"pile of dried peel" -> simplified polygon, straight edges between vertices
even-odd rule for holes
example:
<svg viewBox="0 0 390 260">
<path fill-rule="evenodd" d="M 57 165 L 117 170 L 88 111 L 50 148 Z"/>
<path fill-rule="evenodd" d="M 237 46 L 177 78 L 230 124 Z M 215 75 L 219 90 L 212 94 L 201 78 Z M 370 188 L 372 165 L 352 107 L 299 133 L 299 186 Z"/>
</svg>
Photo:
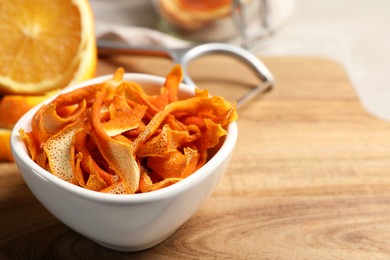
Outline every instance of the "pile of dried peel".
<svg viewBox="0 0 390 260">
<path fill-rule="evenodd" d="M 20 133 L 33 160 L 59 178 L 85 188 L 106 193 L 125 194 L 148 192 L 169 186 L 187 177 L 206 163 L 213 148 L 218 147 L 222 139 L 227 133 L 226 128 L 230 122 L 237 120 L 236 106 L 217 96 L 211 97 L 207 90 L 196 90 L 193 97 L 182 100 L 178 99 L 179 85 L 183 78 L 181 66 L 175 65 L 169 73 L 158 95 L 149 95 L 136 83 L 123 80 L 124 71 L 120 67 L 115 73 L 112 79 L 62 94 L 48 104 L 42 106 L 32 119 L 32 132 L 26 132 L 21 128 Z"/>
</svg>

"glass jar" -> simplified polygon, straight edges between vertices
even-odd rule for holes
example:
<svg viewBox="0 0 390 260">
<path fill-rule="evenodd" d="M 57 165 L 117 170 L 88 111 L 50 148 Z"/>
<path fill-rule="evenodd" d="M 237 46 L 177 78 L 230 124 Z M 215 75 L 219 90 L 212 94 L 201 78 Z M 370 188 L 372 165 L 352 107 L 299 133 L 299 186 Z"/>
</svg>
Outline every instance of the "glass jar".
<svg viewBox="0 0 390 260">
<path fill-rule="evenodd" d="M 225 42 L 239 38 L 242 46 L 248 45 L 253 39 L 265 36 L 269 32 L 267 0 L 151 0 L 157 15 L 158 25 L 159 29 L 184 39 L 199 43 L 206 42 Z"/>
</svg>

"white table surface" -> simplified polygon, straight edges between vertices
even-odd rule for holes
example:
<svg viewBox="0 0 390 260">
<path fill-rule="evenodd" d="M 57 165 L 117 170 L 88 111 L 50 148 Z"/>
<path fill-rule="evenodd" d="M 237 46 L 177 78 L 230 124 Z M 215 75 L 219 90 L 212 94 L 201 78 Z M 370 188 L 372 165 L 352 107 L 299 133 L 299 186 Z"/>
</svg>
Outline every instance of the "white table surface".
<svg viewBox="0 0 390 260">
<path fill-rule="evenodd" d="M 301 56 L 314 55 L 321 56 L 333 59 L 341 63 L 345 68 L 357 93 L 368 112 L 382 119 L 390 120 L 390 0 L 295 0 L 295 7 L 287 22 L 260 48 L 256 50 L 257 54 L 268 56 L 291 55 Z M 97 31 L 101 23 L 109 23 L 123 25 L 148 27 L 152 28 L 155 26 L 151 8 L 146 0 L 90 0 L 95 15 Z"/>
</svg>

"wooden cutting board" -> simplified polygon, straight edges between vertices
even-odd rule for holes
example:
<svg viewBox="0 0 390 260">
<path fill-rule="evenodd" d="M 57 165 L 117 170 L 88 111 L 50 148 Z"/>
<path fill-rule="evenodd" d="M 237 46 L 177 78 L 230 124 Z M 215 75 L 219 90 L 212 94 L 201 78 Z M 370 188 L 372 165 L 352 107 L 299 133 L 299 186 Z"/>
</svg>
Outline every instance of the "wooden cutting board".
<svg viewBox="0 0 390 260">
<path fill-rule="evenodd" d="M 239 108 L 239 139 L 229 169 L 212 196 L 194 216 L 165 241 L 152 249 L 136 253 L 121 253 L 104 248 L 77 234 L 62 224 L 43 208 L 26 187 L 14 164 L 0 163 L 0 258 L 17 259 L 21 258 L 92 259 L 110 258 L 121 259 L 136 257 L 147 259 L 191 258 L 204 259 L 212 258 L 247 259 L 377 259 L 390 257 L 390 123 L 376 119 L 364 110 L 355 93 L 343 68 L 338 64 L 328 59 L 312 57 L 269 57 L 263 59 L 277 80 L 276 89 Z M 197 61 L 190 69 L 192 75 L 201 86 L 208 87 L 214 95 L 219 92 L 232 99 L 236 98 L 258 81 L 246 67 L 231 59 L 216 56 Z M 171 63 L 164 60 L 138 57 L 118 57 L 100 60 L 97 73 L 102 74 L 112 73 L 117 66 L 122 66 L 129 72 L 142 72 L 164 75 L 169 71 Z"/>
</svg>

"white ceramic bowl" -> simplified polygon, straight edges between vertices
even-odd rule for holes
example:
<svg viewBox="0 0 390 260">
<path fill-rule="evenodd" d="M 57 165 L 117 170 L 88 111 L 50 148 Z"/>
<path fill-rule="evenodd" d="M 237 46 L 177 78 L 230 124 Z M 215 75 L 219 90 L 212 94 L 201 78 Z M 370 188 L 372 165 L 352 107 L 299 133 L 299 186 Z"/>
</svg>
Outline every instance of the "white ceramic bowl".
<svg viewBox="0 0 390 260">
<path fill-rule="evenodd" d="M 223 144 L 219 150 L 203 167 L 193 174 L 180 182 L 160 190 L 142 194 L 120 195 L 99 193 L 76 186 L 60 179 L 38 166 L 28 155 L 26 148 L 19 135 L 18 130 L 22 128 L 29 132 L 31 119 L 40 106 L 38 105 L 23 116 L 14 127 L 11 138 L 11 145 L 14 158 L 23 177 L 29 188 L 41 203 L 58 219 L 73 230 L 102 245 L 109 248 L 122 251 L 136 251 L 146 249 L 158 244 L 169 236 L 192 216 L 212 193 L 228 166 L 237 138 L 237 126 L 235 121 L 228 126 L 228 134 Z M 137 82 L 141 84 L 147 92 L 157 92 L 159 88 L 165 79 L 161 77 L 141 74 L 125 74 L 125 80 Z M 101 82 L 112 77 L 110 75 L 95 78 L 78 85 L 66 89 L 66 91 L 95 83 Z M 181 97 L 189 96 L 195 90 L 183 84 L 179 87 Z M 44 102 L 49 103 L 54 97 Z"/>
</svg>

